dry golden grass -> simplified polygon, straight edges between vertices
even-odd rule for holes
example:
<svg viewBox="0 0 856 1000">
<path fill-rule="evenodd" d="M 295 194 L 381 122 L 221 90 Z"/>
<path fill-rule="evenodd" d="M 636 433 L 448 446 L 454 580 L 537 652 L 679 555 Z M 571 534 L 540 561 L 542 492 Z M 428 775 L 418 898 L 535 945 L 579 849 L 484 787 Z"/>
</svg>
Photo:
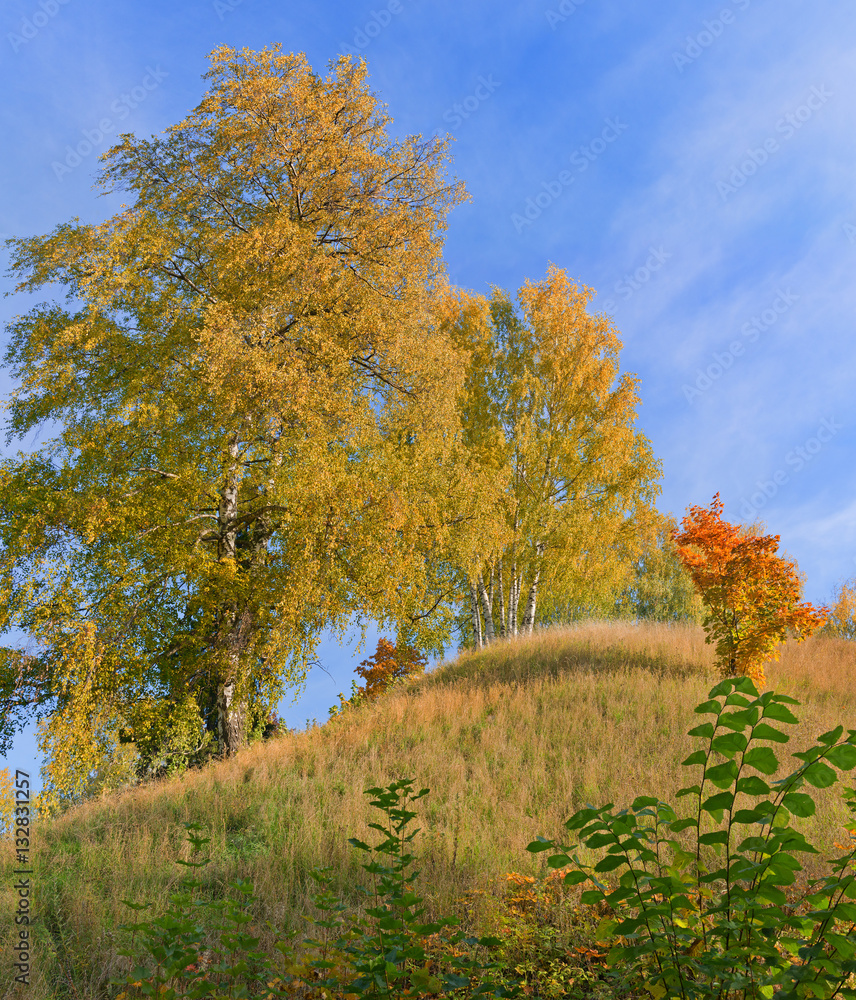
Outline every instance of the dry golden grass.
<svg viewBox="0 0 856 1000">
<path fill-rule="evenodd" d="M 591 622 L 574 628 L 554 629 L 468 653 L 370 704 L 362 705 L 328 724 L 251 747 L 236 757 L 181 776 L 87 803 L 36 828 L 36 910 L 42 920 L 34 986 L 18 994 L 8 979 L 8 962 L 0 966 L 0 998 L 26 996 L 31 1000 L 76 996 L 64 986 L 47 942 L 67 941 L 66 967 L 81 1000 L 115 996 L 104 984 L 128 964 L 116 951 L 116 925 L 134 919 L 121 899 L 154 903 L 149 916 L 164 912 L 185 871 L 173 859 L 190 857 L 182 823 L 198 819 L 210 832 L 210 864 L 201 874 L 211 896 L 222 897 L 233 878 L 251 877 L 259 900 L 256 931 L 270 954 L 277 936 L 263 925 L 268 919 L 279 931 L 301 927 L 307 937 L 321 934 L 299 916 L 325 917 L 311 902 L 319 887 L 307 874 L 315 865 L 335 868 L 334 889 L 360 917 L 368 904 L 355 887 L 373 884 L 360 865 L 373 860 L 347 843 L 353 837 L 375 846 L 381 836 L 367 825 L 383 818 L 362 790 L 408 777 L 431 791 L 413 807 L 419 816 L 405 832 L 421 828 L 409 848 L 417 856 L 415 890 L 426 900 L 425 920 L 457 914 L 468 933 L 494 933 L 514 874 L 543 880 L 547 854 L 531 855 L 524 848 L 539 835 L 571 843 L 563 822 L 585 804 L 627 807 L 638 794 L 654 795 L 683 811 L 691 799 L 676 800 L 675 791 L 695 781 L 700 768 L 682 768 L 679 763 L 701 744 L 686 732 L 705 719 L 692 712 L 718 680 L 701 627 Z M 814 744 L 816 736 L 840 724 L 856 730 L 856 645 L 845 640 L 815 637 L 800 645 L 790 642 L 768 670 L 768 687 L 799 698 L 790 744 L 774 747 L 786 775 L 797 763 L 788 754 Z M 811 790 L 819 809 L 813 818 L 793 822 L 823 853 L 801 857 L 807 878 L 829 873 L 825 861 L 846 838 L 849 814 L 836 787 Z M 9 889 L 14 858 L 3 844 L 0 946 L 8 956 L 12 931 Z"/>
</svg>

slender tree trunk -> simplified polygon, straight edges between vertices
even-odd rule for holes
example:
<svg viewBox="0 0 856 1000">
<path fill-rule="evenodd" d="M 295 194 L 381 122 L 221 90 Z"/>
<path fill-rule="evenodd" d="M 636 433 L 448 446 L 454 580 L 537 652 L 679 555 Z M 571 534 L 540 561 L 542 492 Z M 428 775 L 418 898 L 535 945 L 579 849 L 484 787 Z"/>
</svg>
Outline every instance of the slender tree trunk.
<svg viewBox="0 0 856 1000">
<path fill-rule="evenodd" d="M 236 694 L 241 666 L 241 654 L 246 644 L 246 630 L 249 623 L 247 613 L 240 613 L 235 601 L 227 601 L 221 612 L 217 647 L 220 658 L 217 694 L 218 736 L 221 753 L 227 757 L 235 753 L 247 742 L 247 707 L 245 701 L 238 701 Z M 230 461 L 220 496 L 218 516 L 219 528 L 218 561 L 237 560 L 238 477 L 237 472 L 238 445 L 237 434 L 233 434 L 229 442 Z"/>
<path fill-rule="evenodd" d="M 485 637 L 484 644 L 488 645 L 494 641 L 495 637 L 492 616 L 492 603 L 489 597 L 481 572 L 479 572 L 477 580 L 479 593 L 481 600 L 484 619 L 484 631 Z"/>
<path fill-rule="evenodd" d="M 470 594 L 472 619 L 475 649 L 480 649 L 484 645 L 482 632 L 481 621 L 478 605 L 478 597 L 476 588 L 473 582 L 470 580 Z"/>
<path fill-rule="evenodd" d="M 498 560 L 498 566 L 497 570 L 498 584 L 497 594 L 499 606 L 500 628 L 500 637 L 504 639 L 507 635 L 507 628 L 506 624 L 507 620 L 504 599 L 502 573 L 502 565 L 501 560 Z"/>
<path fill-rule="evenodd" d="M 540 578 L 541 567 L 540 558 L 543 554 L 543 544 L 539 541 L 536 545 L 537 554 L 539 558 L 532 584 L 530 588 L 525 611 L 522 624 L 522 630 L 523 634 L 530 635 L 533 633 L 536 610 L 538 583 Z"/>
<path fill-rule="evenodd" d="M 519 526 L 518 512 L 515 510 L 514 523 L 514 539 L 512 553 L 511 578 L 509 585 L 508 627 L 508 634 L 516 637 L 518 633 L 517 620 L 517 611 L 519 599 L 520 580 L 517 574 L 516 551 L 517 534 Z"/>
<path fill-rule="evenodd" d="M 542 569 L 542 558 L 544 550 L 544 544 L 540 541 L 536 543 L 537 562 L 535 574 L 529 592 L 526 609 L 524 616 L 523 629 L 525 634 L 533 634 L 536 614 L 537 596 L 539 582 Z"/>
<path fill-rule="evenodd" d="M 519 635 L 518 624 L 518 610 L 522 584 L 523 574 L 516 574 L 516 563 L 512 570 L 512 574 L 511 593 L 509 603 L 509 630 L 513 636 Z"/>
</svg>

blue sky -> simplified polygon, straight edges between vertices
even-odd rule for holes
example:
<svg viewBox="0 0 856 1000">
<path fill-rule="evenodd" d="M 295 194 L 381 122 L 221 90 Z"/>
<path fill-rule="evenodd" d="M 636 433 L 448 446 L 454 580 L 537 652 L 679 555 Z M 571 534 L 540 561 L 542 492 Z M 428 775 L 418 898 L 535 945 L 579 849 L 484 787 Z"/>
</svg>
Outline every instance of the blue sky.
<svg viewBox="0 0 856 1000">
<path fill-rule="evenodd" d="M 0 72 L 5 155 L 0 162 L 0 232 L 4 236 L 42 235 L 75 216 L 96 223 L 119 209 L 121 196 L 99 197 L 92 188 L 99 157 L 122 131 L 148 137 L 183 119 L 203 96 L 209 51 L 222 44 L 259 50 L 279 41 L 285 51 L 304 52 L 317 73 L 343 51 L 365 56 L 372 88 L 388 106 L 395 134 L 451 132 L 454 168 L 473 198 L 450 214 L 445 255 L 452 283 L 486 294 L 493 284 L 514 293 L 526 279 L 541 280 L 552 262 L 598 292 L 592 309 L 612 313 L 623 340 L 622 367 L 641 376 L 639 422 L 664 465 L 660 509 L 682 516 L 690 504 L 707 505 L 719 490 L 728 521 L 747 523 L 761 519 L 807 576 L 805 599 L 825 603 L 837 583 L 856 575 L 856 475 L 854 425 L 856 210 L 853 166 L 856 161 L 856 48 L 852 2 L 835 0 L 817 6 L 794 0 L 678 0 L 659 6 L 604 0 L 527 0 L 517 3 L 408 0 L 300 5 L 264 0 L 6 0 L 0 18 Z M 376 631 L 362 652 L 325 641 L 319 657 L 329 674 L 313 668 L 298 704 L 282 703 L 289 726 L 324 720 L 339 691 L 349 694 L 354 667 L 375 648 Z M 19 738 L 8 764 L 36 771 L 35 741 L 31 730 Z M 19 295 L 0 302 L 3 323 L 29 309 L 36 299 Z M 50 435 L 49 427 L 39 438 L 9 445 L 5 454 L 31 449 Z M 7 395 L 12 383 L 3 371 L 0 392 Z"/>
</svg>

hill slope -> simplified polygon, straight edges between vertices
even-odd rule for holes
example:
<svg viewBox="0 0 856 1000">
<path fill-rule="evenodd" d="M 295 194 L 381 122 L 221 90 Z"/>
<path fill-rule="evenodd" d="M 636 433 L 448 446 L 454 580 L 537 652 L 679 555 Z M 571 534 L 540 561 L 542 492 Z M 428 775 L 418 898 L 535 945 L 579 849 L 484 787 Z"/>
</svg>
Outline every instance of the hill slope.
<svg viewBox="0 0 856 1000">
<path fill-rule="evenodd" d="M 16 993 L 6 961 L 0 967 L 0 998 L 26 996 L 31 1000 L 77 996 L 83 1000 L 116 996 L 106 982 L 129 965 L 116 951 L 128 938 L 114 928 L 135 918 L 120 900 L 154 903 L 149 915 L 163 913 L 185 873 L 173 860 L 190 857 L 182 823 L 200 821 L 212 839 L 206 849 L 213 862 L 201 874 L 211 898 L 221 898 L 229 881 L 249 877 L 259 898 L 255 926 L 268 953 L 288 929 L 316 938 L 319 930 L 299 917 L 325 918 L 311 901 L 319 889 L 308 873 L 315 866 L 332 865 L 337 875 L 332 887 L 360 917 L 371 904 L 357 889 L 372 882 L 360 866 L 371 859 L 347 844 L 350 837 L 376 846 L 381 836 L 368 825 L 384 820 L 362 791 L 406 777 L 431 791 L 414 806 L 419 816 L 407 830 L 420 829 L 409 848 L 416 856 L 414 890 L 426 900 L 425 921 L 444 915 L 460 916 L 463 930 L 477 934 L 496 933 L 511 893 L 528 879 L 544 879 L 546 854 L 532 855 L 524 848 L 539 835 L 571 844 L 563 822 L 585 804 L 627 806 L 642 793 L 679 805 L 674 792 L 694 782 L 697 771 L 679 765 L 699 744 L 686 733 L 700 721 L 693 711 L 717 680 L 701 627 L 592 623 L 572 629 L 548 631 L 461 656 L 389 695 L 306 732 L 291 733 L 196 772 L 87 803 L 37 827 L 35 841 L 37 936 L 34 986 Z M 768 666 L 768 687 L 800 699 L 790 744 L 777 750 L 785 774 L 793 768 L 788 754 L 812 744 L 817 735 L 839 724 L 856 729 L 856 657 L 854 645 L 843 640 L 814 638 L 785 648 L 780 663 Z M 849 815 L 837 787 L 811 790 L 818 805 L 816 817 L 795 823 L 823 853 L 805 863 L 805 876 L 827 874 L 822 861 L 845 838 Z M 0 898 L 0 939 L 5 956 L 11 950 L 14 857 L 7 841 L 3 846 Z M 556 905 L 540 913 L 541 926 L 553 923 L 566 943 L 580 940 L 580 916 Z M 531 959 L 534 945 L 511 937 L 506 954 L 511 966 L 515 946 Z M 562 887 L 568 899 L 580 890 Z"/>
</svg>

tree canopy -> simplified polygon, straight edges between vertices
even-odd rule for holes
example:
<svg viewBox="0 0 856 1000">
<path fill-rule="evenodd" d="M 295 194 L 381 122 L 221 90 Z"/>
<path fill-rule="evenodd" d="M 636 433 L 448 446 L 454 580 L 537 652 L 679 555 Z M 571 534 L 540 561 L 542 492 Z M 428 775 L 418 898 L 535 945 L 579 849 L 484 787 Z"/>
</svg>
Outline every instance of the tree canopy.
<svg viewBox="0 0 856 1000">
<path fill-rule="evenodd" d="M 647 438 L 635 428 L 638 378 L 619 372 L 620 342 L 609 318 L 586 311 L 593 291 L 573 284 L 559 267 L 519 291 L 519 309 L 498 289 L 489 298 L 450 287 L 441 255 L 447 215 L 466 196 L 461 183 L 446 178 L 447 140 L 389 137 L 389 119 L 367 86 L 365 64 L 342 56 L 321 79 L 300 56 L 276 48 L 257 52 L 220 47 L 211 55 L 210 88 L 189 117 L 148 141 L 126 134 L 105 155 L 99 186 L 128 193 L 130 204 L 102 223 L 65 222 L 48 235 L 9 240 L 18 292 L 62 287 L 66 303 L 43 302 L 10 323 L 5 365 L 19 383 L 7 404 L 8 442 L 54 421 L 61 429 L 36 452 L 0 462 L 0 630 L 20 627 L 34 639 L 36 653 L 0 649 L 0 749 L 31 709 L 39 714 L 46 810 L 109 784 L 112 772 L 188 759 L 216 745 L 223 754 L 238 751 L 288 687 L 300 689 L 324 630 L 342 635 L 353 622 L 391 627 L 399 650 L 444 653 L 465 609 L 475 641 L 532 631 L 538 612 L 569 600 L 603 600 L 627 579 L 642 530 L 653 522 L 659 467 Z"/>
<path fill-rule="evenodd" d="M 660 467 L 648 439 L 635 427 L 638 377 L 619 371 L 620 341 L 609 317 L 587 312 L 594 291 L 574 284 L 560 268 L 550 267 L 544 281 L 526 283 L 518 295 L 519 308 L 498 288 L 489 298 L 449 292 L 441 311 L 441 325 L 471 351 L 462 406 L 462 438 L 470 463 L 493 473 L 498 496 L 492 515 L 460 561 L 471 614 L 470 635 L 477 646 L 501 636 L 533 632 L 540 591 L 545 591 L 549 613 L 568 600 L 585 603 L 612 601 L 631 571 L 630 560 L 638 550 L 640 534 L 654 519 Z"/>
<path fill-rule="evenodd" d="M 243 745 L 251 705 L 275 703 L 286 684 L 301 684 L 323 628 L 342 631 L 353 617 L 411 624 L 410 635 L 429 647 L 438 637 L 419 632 L 427 572 L 420 552 L 473 521 L 461 513 L 479 507 L 479 487 L 473 476 L 462 477 L 454 460 L 456 404 L 463 364 L 455 346 L 430 320 L 432 287 L 443 281 L 442 238 L 447 211 L 464 198 L 463 187 L 445 178 L 446 141 L 389 138 L 387 116 L 367 87 L 365 66 L 342 56 L 325 79 L 315 76 L 302 55 L 284 55 L 278 47 L 260 52 L 219 47 L 211 56 L 211 88 L 188 118 L 148 141 L 127 134 L 105 155 L 100 186 L 130 193 L 133 203 L 99 225 L 72 220 L 45 236 L 11 240 L 18 292 L 62 285 L 67 304 L 42 303 L 12 323 L 5 365 L 20 382 L 8 404 L 9 440 L 53 420 L 63 429 L 38 452 L 0 464 L 2 626 L 26 629 L 41 649 L 34 657 L 6 650 L 0 684 L 13 711 L 53 705 L 46 750 L 64 745 L 65 772 L 53 776 L 71 794 L 136 706 L 152 698 L 166 714 L 192 697 L 217 719 L 217 738 L 228 752 Z"/>
</svg>

